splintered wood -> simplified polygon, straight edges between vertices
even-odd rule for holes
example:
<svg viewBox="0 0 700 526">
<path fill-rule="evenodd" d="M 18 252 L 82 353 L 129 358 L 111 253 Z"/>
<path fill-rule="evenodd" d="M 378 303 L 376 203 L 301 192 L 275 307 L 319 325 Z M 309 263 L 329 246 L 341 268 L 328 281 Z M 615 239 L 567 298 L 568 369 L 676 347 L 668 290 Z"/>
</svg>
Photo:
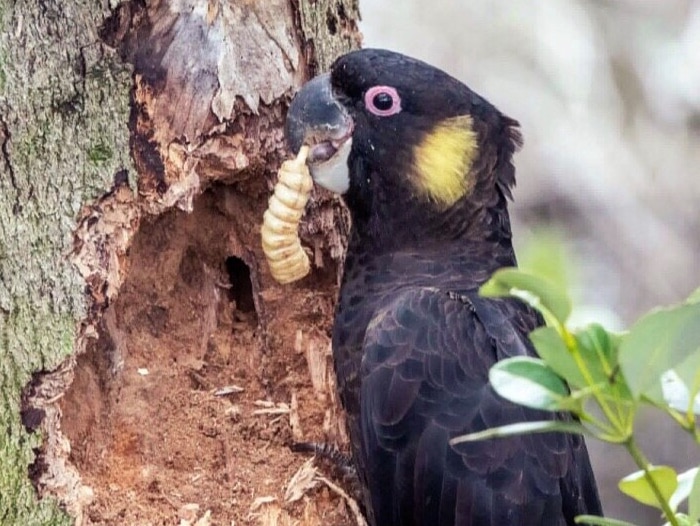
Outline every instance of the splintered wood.
<svg viewBox="0 0 700 526">
<path fill-rule="evenodd" d="M 296 159 L 285 161 L 278 172 L 278 180 L 264 216 L 261 232 L 263 250 L 274 279 L 282 284 L 292 283 L 306 276 L 310 270 L 310 259 L 301 245 L 298 233 L 298 227 L 311 191 L 313 184 L 306 162 L 309 150 L 308 146 L 302 146 Z"/>
</svg>

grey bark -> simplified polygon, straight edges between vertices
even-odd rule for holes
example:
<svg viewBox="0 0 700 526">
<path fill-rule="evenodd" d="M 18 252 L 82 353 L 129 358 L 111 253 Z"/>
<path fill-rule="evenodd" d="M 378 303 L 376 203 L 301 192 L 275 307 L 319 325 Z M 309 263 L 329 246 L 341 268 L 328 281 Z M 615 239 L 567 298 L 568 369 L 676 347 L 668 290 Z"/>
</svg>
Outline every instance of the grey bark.
<svg viewBox="0 0 700 526">
<path fill-rule="evenodd" d="M 84 281 L 66 257 L 72 247 L 72 232 L 82 205 L 102 194 L 111 184 L 112 175 L 120 169 L 130 169 L 127 122 L 129 111 L 130 68 L 104 49 L 97 36 L 97 28 L 108 12 L 95 6 L 93 2 L 3 2 L 0 6 L 0 140 L 2 151 L 0 174 L 0 391 L 2 395 L 0 407 L 0 495 L 0 521 L 4 524 L 60 524 L 68 521 L 49 499 L 38 502 L 27 471 L 33 456 L 32 449 L 40 447 L 42 436 L 26 432 L 20 417 L 20 394 L 35 372 L 54 370 L 75 352 L 79 325 L 87 311 Z M 45 409 L 38 407 L 26 417 L 31 428 Z"/>
<path fill-rule="evenodd" d="M 272 173 L 285 153 L 281 131 L 283 110 L 294 88 L 317 70 L 326 68 L 336 55 L 357 45 L 357 3 L 349 0 L 248 2 L 191 0 L 153 1 L 144 6 L 135 2 L 106 2 L 42 0 L 0 1 L 0 347 L 0 524 L 66 524 L 78 519 L 90 495 L 68 460 L 69 445 L 59 430 L 61 414 L 56 402 L 70 383 L 76 355 L 84 349 L 86 340 L 95 337 L 104 310 L 117 296 L 126 271 L 122 260 L 144 214 L 158 214 L 174 206 L 189 209 L 193 198 L 214 180 L 242 180 L 256 172 Z M 305 239 L 317 248 L 316 262 L 342 256 L 342 214 L 336 205 L 319 198 L 313 202 Z M 261 269 L 256 301 L 264 304 L 264 292 L 275 286 Z"/>
</svg>

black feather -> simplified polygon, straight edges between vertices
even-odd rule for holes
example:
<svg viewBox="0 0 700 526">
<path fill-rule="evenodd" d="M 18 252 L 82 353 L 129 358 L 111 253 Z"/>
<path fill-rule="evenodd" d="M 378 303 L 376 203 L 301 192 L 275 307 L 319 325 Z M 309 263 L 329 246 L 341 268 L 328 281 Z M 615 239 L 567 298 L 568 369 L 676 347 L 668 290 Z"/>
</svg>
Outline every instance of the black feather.
<svg viewBox="0 0 700 526">
<path fill-rule="evenodd" d="M 333 333 L 333 353 L 340 397 L 347 413 L 354 460 L 362 486 L 369 521 L 373 526 L 572 525 L 575 515 L 602 513 L 585 445 L 579 436 L 548 434 L 448 445 L 451 438 L 490 427 L 529 420 L 570 419 L 570 415 L 541 412 L 517 406 L 499 397 L 488 384 L 488 370 L 496 361 L 510 356 L 535 355 L 527 334 L 543 322 L 537 314 L 519 301 L 480 298 L 476 290 L 498 267 L 515 265 L 507 203 L 516 179 L 511 155 L 523 143 L 516 123 L 457 80 L 425 63 L 383 50 L 363 50 L 343 56 L 332 66 L 331 79 L 336 94 L 355 122 L 349 165 L 350 189 L 344 197 L 352 214 L 353 224 Z M 413 151 L 426 131 L 445 118 L 470 114 L 478 140 L 478 156 L 471 169 L 476 180 L 474 188 L 447 210 L 437 209 L 416 198 L 405 188 Z M 363 93 L 373 85 L 393 85 L 402 96 L 402 112 L 386 120 L 367 115 L 363 107 Z"/>
</svg>

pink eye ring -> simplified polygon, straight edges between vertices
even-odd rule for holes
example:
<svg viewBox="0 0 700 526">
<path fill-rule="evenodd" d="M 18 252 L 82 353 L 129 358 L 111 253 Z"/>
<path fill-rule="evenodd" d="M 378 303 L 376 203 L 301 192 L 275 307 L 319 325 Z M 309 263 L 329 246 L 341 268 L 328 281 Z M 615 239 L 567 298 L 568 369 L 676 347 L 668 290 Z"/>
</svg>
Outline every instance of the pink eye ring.
<svg viewBox="0 0 700 526">
<path fill-rule="evenodd" d="M 385 86 L 379 85 L 368 89 L 364 96 L 365 107 L 373 114 L 382 117 L 394 115 L 401 111 L 401 99 L 396 89 L 390 86 Z"/>
</svg>

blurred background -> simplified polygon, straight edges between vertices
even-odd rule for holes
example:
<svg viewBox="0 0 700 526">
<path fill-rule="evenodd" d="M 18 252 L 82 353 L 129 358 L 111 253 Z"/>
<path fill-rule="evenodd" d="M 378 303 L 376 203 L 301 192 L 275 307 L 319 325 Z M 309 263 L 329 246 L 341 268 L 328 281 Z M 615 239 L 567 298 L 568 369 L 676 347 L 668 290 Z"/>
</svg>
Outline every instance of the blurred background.
<svg viewBox="0 0 700 526">
<path fill-rule="evenodd" d="M 535 2 L 504 0 L 360 0 L 365 47 L 382 47 L 412 55 L 446 70 L 521 123 L 526 145 L 516 158 L 518 184 L 512 209 L 516 244 L 522 265 L 544 271 L 567 284 L 576 305 L 574 325 L 596 320 L 613 329 L 625 328 L 654 306 L 681 301 L 700 285 L 700 101 L 700 0 L 551 0 Z M 620 450 L 588 440 L 607 515 L 644 526 L 661 524 L 658 513 L 637 504 L 617 491 L 617 480 L 636 469 Z M 698 449 L 667 420 L 651 414 L 640 422 L 643 446 L 655 464 L 669 464 L 680 470 L 700 463 Z"/>
</svg>

